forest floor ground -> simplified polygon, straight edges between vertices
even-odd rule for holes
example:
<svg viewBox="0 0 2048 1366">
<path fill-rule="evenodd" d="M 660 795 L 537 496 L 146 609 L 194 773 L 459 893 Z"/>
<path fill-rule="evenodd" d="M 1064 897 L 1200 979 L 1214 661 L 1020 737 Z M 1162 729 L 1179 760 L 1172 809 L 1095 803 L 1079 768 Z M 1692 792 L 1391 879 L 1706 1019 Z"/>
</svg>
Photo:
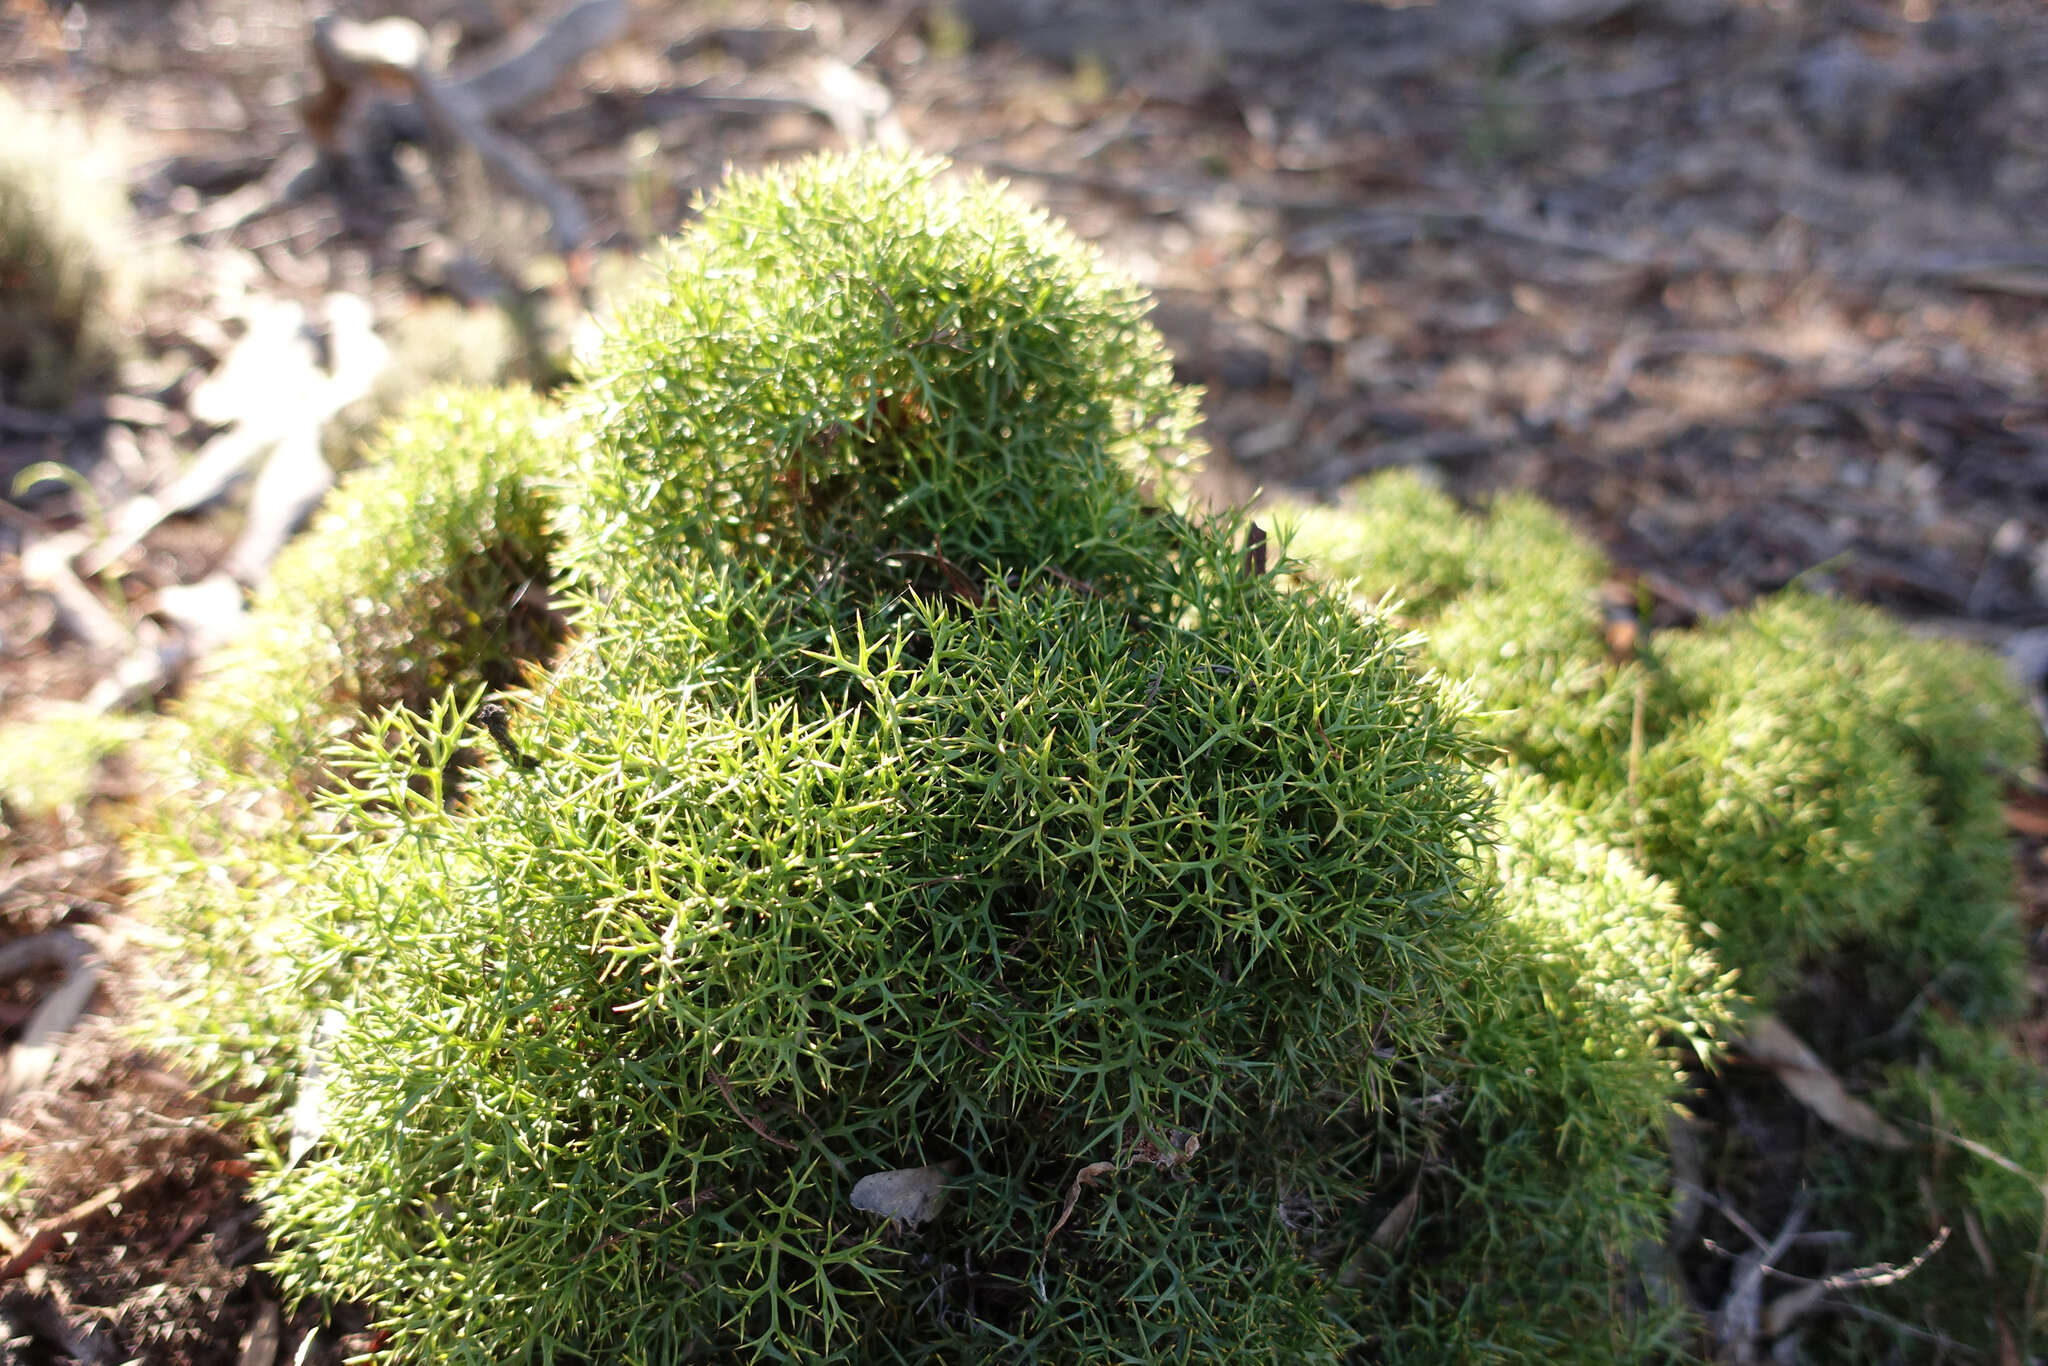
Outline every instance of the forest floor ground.
<svg viewBox="0 0 2048 1366">
<path fill-rule="evenodd" d="M 586 249 L 565 260 L 550 250 L 545 219 L 458 157 L 397 156 L 376 191 L 281 193 L 309 139 L 298 101 L 315 83 L 307 9 L 281 0 L 0 0 L 0 83 L 32 106 L 90 111 L 124 129 L 142 244 L 159 283 L 119 381 L 60 414 L 0 410 L 0 486 L 41 460 L 81 470 L 91 493 L 48 482 L 14 500 L 0 524 L 0 720 L 104 691 L 126 654 L 80 634 L 31 578 L 30 546 L 167 486 L 241 413 L 220 410 L 217 380 L 240 340 L 283 317 L 324 374 L 337 371 L 352 297 L 387 336 L 437 299 L 517 321 L 510 371 L 547 377 L 585 285 L 684 221 L 724 172 L 866 137 L 898 138 L 1012 181 L 1150 287 L 1182 377 L 1205 385 L 1211 488 L 1228 499 L 1284 489 L 1321 498 L 1382 467 L 1415 466 L 1472 501 L 1505 488 L 1534 490 L 1602 543 L 1659 625 L 1715 616 L 1798 578 L 1882 605 L 1932 630 L 2010 650 L 2038 680 L 2048 659 L 2048 11 L 2035 0 L 1567 0 L 964 0 L 956 5 L 763 0 L 635 7 L 627 32 L 501 119 L 591 218 Z M 61 1238 L 34 1254 L 0 1221 L 0 1360 L 199 1363 L 324 1361 L 375 1345 L 358 1324 L 279 1314 L 238 1142 L 123 1026 L 143 992 L 148 930 L 129 921 L 115 831 L 134 780 L 114 761 L 84 801 L 0 828 L 0 946 L 58 926 L 74 927 L 111 968 L 44 1079 L 0 1117 L 16 1214 Z M 247 478 L 152 529 L 104 575 L 117 624 L 170 661 L 124 702 L 145 711 L 172 697 L 198 629 L 178 590 L 209 581 L 244 543 Z M 542 13 L 519 0 L 424 0 L 408 6 L 457 65 Z M 2031 925 L 2048 921 L 2048 795 L 2016 789 L 2010 806 Z M 56 967 L 0 981 L 0 1038 L 13 1039 L 64 975 Z"/>
</svg>

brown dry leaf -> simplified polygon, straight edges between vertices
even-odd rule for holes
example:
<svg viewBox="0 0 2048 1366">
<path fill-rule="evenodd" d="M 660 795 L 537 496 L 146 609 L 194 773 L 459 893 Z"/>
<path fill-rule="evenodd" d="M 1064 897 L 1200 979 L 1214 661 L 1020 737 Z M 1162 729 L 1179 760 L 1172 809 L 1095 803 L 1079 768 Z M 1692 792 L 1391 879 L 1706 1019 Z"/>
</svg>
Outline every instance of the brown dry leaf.
<svg viewBox="0 0 2048 1366">
<path fill-rule="evenodd" d="M 1841 1132 L 1884 1147 L 1897 1149 L 1909 1146 L 1909 1139 L 1868 1105 L 1850 1095 L 1838 1077 L 1787 1027 L 1771 1013 L 1753 1016 L 1737 1045 L 1751 1058 L 1769 1067 L 1792 1095 L 1817 1116 Z"/>
<path fill-rule="evenodd" d="M 1396 1206 L 1384 1216 L 1371 1236 L 1371 1245 L 1384 1250 L 1390 1250 L 1406 1236 L 1413 1224 L 1418 1210 L 1421 1184 L 1421 1176 L 1419 1172 L 1409 1191 Z"/>
<path fill-rule="evenodd" d="M 2048 810 L 2040 809 L 2034 802 L 2013 801 L 2007 803 L 2004 809 L 2005 818 L 2009 829 L 2019 834 L 2034 837 L 2048 837 Z"/>
<path fill-rule="evenodd" d="M 853 1188 L 849 1199 L 856 1209 L 883 1216 L 913 1229 L 935 1217 L 943 1200 L 943 1187 L 961 1168 L 957 1159 L 916 1168 L 892 1170 L 871 1174 L 860 1179 Z"/>
<path fill-rule="evenodd" d="M 1116 1163 L 1100 1160 L 1084 1167 L 1072 1183 L 1065 1199 L 1060 1216 L 1045 1238 L 1048 1249 L 1052 1240 L 1068 1221 L 1083 1187 L 1092 1183 L 1096 1178 L 1113 1173 L 1116 1169 Z"/>
<path fill-rule="evenodd" d="M 1146 1138 L 1139 1139 L 1128 1148 L 1124 1156 L 1126 1165 L 1145 1164 L 1169 1170 L 1194 1157 L 1202 1146 L 1199 1133 L 1171 1128 L 1161 1135 L 1167 1145 L 1163 1147 Z"/>
</svg>

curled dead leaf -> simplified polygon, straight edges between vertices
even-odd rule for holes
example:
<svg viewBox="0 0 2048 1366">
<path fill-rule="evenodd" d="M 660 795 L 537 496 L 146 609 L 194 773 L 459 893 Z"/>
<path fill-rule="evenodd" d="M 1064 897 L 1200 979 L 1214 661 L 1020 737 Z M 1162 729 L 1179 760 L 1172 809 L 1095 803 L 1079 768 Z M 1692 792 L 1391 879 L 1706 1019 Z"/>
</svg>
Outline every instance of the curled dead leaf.
<svg viewBox="0 0 2048 1366">
<path fill-rule="evenodd" d="M 1140 1138 L 1127 1148 L 1124 1157 L 1125 1165 L 1146 1164 L 1169 1170 L 1194 1157 L 1201 1147 L 1200 1134 L 1185 1130 L 1168 1129 L 1159 1136 L 1165 1141 L 1163 1145 L 1148 1138 Z"/>
<path fill-rule="evenodd" d="M 1046 1236 L 1046 1245 L 1048 1249 L 1052 1240 L 1068 1221 L 1072 1214 L 1080 1193 L 1084 1186 L 1091 1184 L 1096 1178 L 1113 1173 L 1116 1169 L 1115 1162 L 1099 1161 L 1086 1165 L 1072 1183 L 1067 1194 L 1059 1217 Z"/>
</svg>

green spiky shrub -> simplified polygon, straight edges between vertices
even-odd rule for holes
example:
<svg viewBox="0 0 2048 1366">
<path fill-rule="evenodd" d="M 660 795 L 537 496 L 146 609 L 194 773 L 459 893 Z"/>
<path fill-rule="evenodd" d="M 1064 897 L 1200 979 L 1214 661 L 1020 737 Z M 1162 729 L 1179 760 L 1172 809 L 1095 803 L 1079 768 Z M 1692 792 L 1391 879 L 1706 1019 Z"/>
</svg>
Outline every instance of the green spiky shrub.
<svg viewBox="0 0 2048 1366">
<path fill-rule="evenodd" d="M 253 1088 L 286 1080 L 320 997 L 285 989 L 303 949 L 297 891 L 314 878 L 318 842 L 331 823 L 310 801 L 330 778 L 323 752 L 388 713 L 428 712 L 437 699 L 510 686 L 559 644 L 563 623 L 549 596 L 557 547 L 553 486 L 571 457 L 565 431 L 541 401 L 524 391 L 449 389 L 427 395 L 387 424 L 368 449 L 369 464 L 342 480 L 309 531 L 282 552 L 240 635 L 209 658 L 178 707 L 145 745 L 146 762 L 157 777 L 156 798 L 127 841 L 147 905 L 163 927 L 180 937 L 188 970 L 165 986 L 170 1001 L 158 1015 L 166 1039 L 211 1078 L 229 1078 Z"/>
<path fill-rule="evenodd" d="M 2038 1288 L 2044 1077 L 2005 1045 L 2025 952 L 2012 915 L 2011 852 L 2001 813 L 2001 775 L 2036 753 L 2040 735 L 2017 689 L 1993 656 L 1952 643 L 1917 639 L 1869 609 L 1790 591 L 1706 628 L 1653 636 L 1639 660 L 1607 667 L 1637 674 L 1627 747 L 1612 724 L 1588 728 L 1582 744 L 1530 744 L 1531 718 L 1517 715 L 1488 728 L 1510 759 L 1550 769 L 1577 820 L 1598 837 L 1636 852 L 1669 887 L 1747 992 L 1782 1013 L 1915 1141 L 1900 1153 L 1839 1141 L 1819 1145 L 1803 1177 L 1816 1190 L 1815 1224 L 1850 1232 L 1849 1262 L 1813 1260 L 1799 1269 L 1817 1277 L 1857 1263 L 1906 1262 L 1946 1224 L 1958 1240 L 1921 1271 L 1890 1286 L 1862 1291 L 1805 1345 L 1822 1360 L 1861 1361 L 1927 1352 L 1928 1336 L 1992 1356 L 2002 1349 L 1994 1313 L 2025 1342 L 2042 1331 Z M 1439 666 L 1508 674 L 1476 688 L 1482 695 L 1509 696 L 1596 666 L 1593 629 L 1581 590 L 1560 604 L 1558 584 L 1590 585 L 1584 553 L 1557 557 L 1561 572 L 1532 571 L 1523 582 L 1489 577 L 1493 518 L 1468 515 L 1409 475 L 1355 490 L 1343 508 L 1309 511 L 1290 552 L 1349 577 L 1354 601 L 1395 594 L 1426 633 L 1477 621 L 1464 604 L 1492 600 L 1495 622 L 1530 622 L 1534 630 L 1500 630 L 1495 651 L 1430 644 Z M 1759 1156 L 1734 1139 L 1719 1157 L 1721 1181 L 1743 1199 Z"/>
<path fill-rule="evenodd" d="M 107 378 L 124 350 L 137 286 L 131 216 L 112 140 L 76 118 L 48 115 L 26 108 L 16 97 L 0 90 L 0 124 L 10 131 L 0 143 L 0 401 L 35 408 L 60 408 L 72 400 L 80 386 Z"/>
<path fill-rule="evenodd" d="M 1949 1352 L 1997 1357 L 2009 1340 L 2025 1353 L 2048 1341 L 2048 1315 L 2040 1290 L 2048 1172 L 2048 1075 L 2008 1044 L 2028 951 L 2013 906 L 2011 850 L 2001 808 L 1999 775 L 2037 747 L 2037 725 L 1997 659 L 1952 643 L 1915 639 L 1868 609 L 1790 592 L 1666 652 L 1680 694 L 1704 703 L 1646 762 L 1646 789 L 1672 791 L 1682 767 L 1696 788 L 1665 813 L 1701 823 L 1655 835 L 1677 873 L 1712 885 L 1695 901 L 1735 920 L 1778 909 L 1760 950 L 1776 955 L 1745 974 L 1780 993 L 1779 1009 L 1913 1140 L 1902 1152 L 1828 1145 L 1815 1162 L 1816 1222 L 1853 1232 L 1856 1262 L 1905 1264 L 1948 1227 L 1951 1241 L 1908 1278 L 1856 1294 L 1857 1312 L 1812 1332 L 1814 1353 L 1848 1362 Z M 1808 1275 L 1844 1270 L 1839 1262 L 1803 1268 Z"/>
<path fill-rule="evenodd" d="M 1703 629 L 1656 635 L 1637 659 L 1614 660 L 1604 640 L 1597 590 L 1607 566 L 1556 514 L 1515 495 L 1475 517 L 1405 472 L 1350 490 L 1344 507 L 1301 511 L 1289 548 L 1311 575 L 1343 583 L 1356 602 L 1390 596 L 1428 638 L 1427 657 L 1469 689 L 1503 755 L 1570 789 L 1573 802 L 1676 889 L 1752 994 L 1775 1003 L 1811 970 L 1850 955 L 1879 1007 L 1899 1008 L 1937 974 L 1952 1005 L 1980 1018 L 2012 1003 L 2019 952 L 2012 933 L 2009 849 L 2000 814 L 2001 774 L 2028 756 L 2039 732 L 1997 659 L 1961 645 L 1916 639 L 1872 610 L 1790 591 Z"/>
<path fill-rule="evenodd" d="M 922 161 L 855 158 L 739 181 L 670 259 L 667 283 L 628 309 L 575 407 L 588 440 L 571 512 L 582 638 L 518 720 L 531 762 L 490 762 L 448 800 L 466 742 L 462 705 L 394 709 L 360 730 L 318 817 L 338 842 L 293 906 L 301 929 L 270 961 L 294 1001 L 339 1001 L 320 1150 L 273 1173 L 268 1193 L 291 1287 L 375 1304 L 398 1360 L 1613 1360 L 1683 1356 L 1681 1318 L 1644 1253 L 1667 1195 L 1656 1147 L 1690 1040 L 1719 1026 L 1727 987 L 1665 885 L 1637 868 L 1640 766 L 1690 719 L 1679 684 L 1651 664 L 1609 659 L 1594 595 L 1601 563 L 1531 502 L 1467 524 L 1412 486 L 1383 527 L 1432 526 L 1428 544 L 1373 552 L 1435 638 L 1437 670 L 1468 673 L 1498 753 L 1505 838 L 1491 844 L 1471 740 L 1392 624 L 1246 570 L 1240 525 L 1162 513 L 1147 482 L 1172 483 L 1192 411 L 1141 318 L 1143 299 L 1040 218 Z M 922 1166 L 928 1218 L 887 1222 L 851 1203 L 860 1176 Z"/>
<path fill-rule="evenodd" d="M 1420 1165 L 1436 1130 L 1430 1087 L 1503 990 L 1473 744 L 1387 625 L 1247 571 L 1236 526 L 1179 520 L 1149 506 L 1143 475 L 1177 456 L 1190 414 L 1134 291 L 1040 217 L 927 161 L 854 157 L 736 181 L 674 254 L 665 286 L 626 312 L 583 401 L 593 454 L 578 515 L 582 638 L 518 720 L 532 766 L 493 762 L 452 810 L 420 786 L 461 740 L 454 712 L 363 738 L 332 807 L 350 833 L 314 910 L 314 937 L 354 963 L 346 1027 L 331 1047 L 325 1149 L 272 1181 L 269 1203 L 293 1289 L 372 1301 L 398 1360 L 964 1360 L 996 1355 L 1055 1361 L 1345 1360 L 1368 1310 L 1341 1270 L 1370 1254 L 1391 1179 Z M 946 1173 L 937 1217 L 892 1224 L 850 1204 L 862 1175 L 931 1165 Z M 1611 1090 L 1631 1135 L 1662 1114 L 1668 1057 Z M 1627 1020 L 1588 997 L 1595 1047 L 1654 1053 L 1646 1009 Z M 1560 1088 L 1610 1094 L 1597 1064 Z"/>
<path fill-rule="evenodd" d="M 2024 759 L 2038 735 L 2031 714 L 1996 660 L 1959 645 L 1916 640 L 1871 610 L 1791 591 L 1710 629 L 1676 638 L 1660 652 L 1678 704 L 1667 734 L 1644 755 L 1639 825 L 1650 866 L 1686 888 L 1693 912 L 1719 929 L 1728 959 L 1745 966 L 1751 991 L 1775 996 L 1832 956 L 1853 950 L 1875 1010 L 1894 1012 L 1937 977 L 1943 1000 L 1976 1017 L 1998 1014 L 2014 1002 L 2023 950 L 2013 929 L 2010 851 L 2001 813 L 2001 772 Z"/>
<path fill-rule="evenodd" d="M 1441 1095 L 1455 1099 L 1416 1179 L 1419 1214 L 1407 1255 L 1376 1260 L 1388 1273 L 1370 1292 L 1373 1360 L 1427 1362 L 1643 1362 L 1689 1360 L 1693 1324 L 1658 1255 L 1671 1200 L 1664 1135 L 1684 1074 L 1728 1023 L 1729 976 L 1689 929 L 1670 889 L 1601 839 L 1601 830 L 1560 788 L 1524 769 L 1497 772 L 1500 825 L 1495 853 L 1503 914 L 1500 977 L 1454 1050 L 1462 1065 L 1444 1076 Z"/>
<path fill-rule="evenodd" d="M 1613 793 L 1624 780 L 1641 671 L 1611 658 L 1598 591 L 1607 571 L 1604 559 L 1557 514 L 1526 494 L 1502 496 L 1483 518 L 1465 515 L 1449 497 L 1410 471 L 1386 474 L 1348 490 L 1340 508 L 1289 509 L 1281 526 L 1291 552 L 1317 580 L 1340 585 L 1362 606 L 1387 600 L 1426 633 L 1428 658 L 1467 691 L 1486 736 L 1508 756 L 1558 782 Z"/>
</svg>

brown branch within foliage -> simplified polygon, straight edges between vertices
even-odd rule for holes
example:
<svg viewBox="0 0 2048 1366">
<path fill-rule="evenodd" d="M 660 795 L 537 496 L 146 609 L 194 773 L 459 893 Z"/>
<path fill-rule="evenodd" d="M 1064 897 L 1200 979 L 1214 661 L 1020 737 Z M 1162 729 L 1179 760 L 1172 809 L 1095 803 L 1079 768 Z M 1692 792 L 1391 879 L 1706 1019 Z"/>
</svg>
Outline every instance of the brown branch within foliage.
<svg viewBox="0 0 2048 1366">
<path fill-rule="evenodd" d="M 706 1071 L 735 1115 L 760 1137 L 774 1145 L 790 1151 L 797 1151 L 797 1145 L 771 1132 L 762 1121 L 741 1107 L 729 1079 L 716 1069 L 707 1066 Z"/>
</svg>

